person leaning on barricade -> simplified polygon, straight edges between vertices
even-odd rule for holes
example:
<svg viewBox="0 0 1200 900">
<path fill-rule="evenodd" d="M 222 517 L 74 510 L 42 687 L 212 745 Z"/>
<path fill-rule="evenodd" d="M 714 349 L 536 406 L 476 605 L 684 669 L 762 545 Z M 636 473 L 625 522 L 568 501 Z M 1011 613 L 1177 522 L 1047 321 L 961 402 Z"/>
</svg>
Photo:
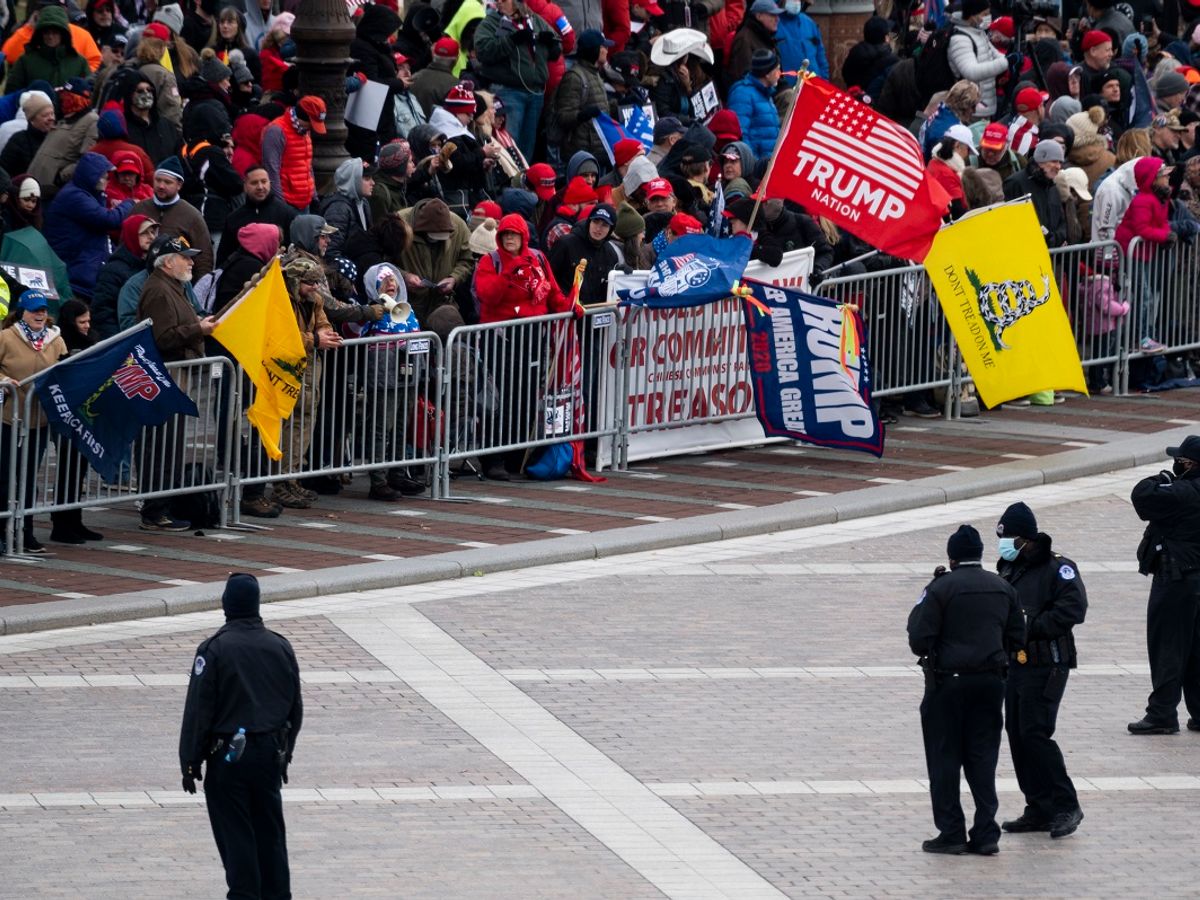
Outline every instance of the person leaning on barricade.
<svg viewBox="0 0 1200 900">
<path fill-rule="evenodd" d="M 573 307 L 557 284 L 548 262 L 541 252 L 530 248 L 528 225 L 520 215 L 510 214 L 500 220 L 497 231 L 497 250 L 481 259 L 475 271 L 474 291 L 479 300 L 481 323 L 493 323 L 521 319 L 568 311 Z M 528 442 L 537 424 L 536 405 L 546 362 L 541 357 L 544 342 L 541 331 L 518 340 L 505 341 L 500 330 L 488 332 L 485 360 L 491 369 L 499 392 L 500 411 L 493 428 L 485 428 L 484 443 L 505 444 Z M 515 451 L 507 454 L 493 454 L 484 459 L 486 477 L 507 481 L 509 473 L 519 471 L 524 451 Z M 526 355 L 520 359 L 512 350 L 523 347 Z M 576 315 L 582 315 L 582 307 L 575 306 Z"/>
<path fill-rule="evenodd" d="M 154 258 L 154 268 L 142 287 L 137 310 L 137 319 L 151 319 L 153 339 L 165 363 L 201 358 L 204 354 L 204 338 L 212 333 L 216 323 L 214 317 L 199 318 L 183 287 L 192 278 L 193 258 L 200 254 L 181 237 L 160 237 L 151 248 Z M 176 416 L 161 425 L 144 430 L 139 440 L 138 493 L 160 493 L 143 501 L 140 528 L 145 531 L 179 532 L 190 530 L 191 523 L 174 519 L 169 514 L 170 497 L 161 495 L 177 487 L 182 467 L 184 429 L 180 417 Z M 174 378 L 186 392 L 186 379 L 177 372 Z"/>
</svg>

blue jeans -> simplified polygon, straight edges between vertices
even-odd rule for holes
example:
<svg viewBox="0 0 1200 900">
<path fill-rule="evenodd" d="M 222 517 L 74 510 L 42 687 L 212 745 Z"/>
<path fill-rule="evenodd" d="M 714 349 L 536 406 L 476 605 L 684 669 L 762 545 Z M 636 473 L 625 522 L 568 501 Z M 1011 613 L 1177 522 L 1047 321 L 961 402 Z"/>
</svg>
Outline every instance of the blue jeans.
<svg viewBox="0 0 1200 900">
<path fill-rule="evenodd" d="M 1146 338 L 1157 339 L 1159 309 L 1161 301 L 1160 279 L 1161 275 L 1161 261 L 1155 258 L 1145 261 L 1134 260 L 1135 286 L 1137 291 L 1136 300 L 1138 315 L 1137 321 L 1138 329 L 1135 339 L 1139 341 Z"/>
<path fill-rule="evenodd" d="M 507 117 L 507 129 L 512 136 L 524 157 L 532 163 L 538 128 L 544 101 L 543 92 L 531 93 L 523 89 L 496 85 L 495 94 L 503 103 Z"/>
</svg>

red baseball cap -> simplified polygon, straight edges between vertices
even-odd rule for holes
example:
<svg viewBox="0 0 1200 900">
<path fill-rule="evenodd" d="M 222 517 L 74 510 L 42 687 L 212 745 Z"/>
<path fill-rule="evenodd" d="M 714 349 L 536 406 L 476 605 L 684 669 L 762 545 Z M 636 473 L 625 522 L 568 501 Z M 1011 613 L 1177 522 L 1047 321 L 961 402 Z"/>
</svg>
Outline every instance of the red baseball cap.
<svg viewBox="0 0 1200 900">
<path fill-rule="evenodd" d="M 678 213 L 671 218 L 668 225 L 669 229 L 674 235 L 679 236 L 694 234 L 704 234 L 704 229 L 700 222 L 690 215 L 683 213 Z"/>
<path fill-rule="evenodd" d="M 1025 110 L 1025 111 L 1037 109 L 1049 99 L 1049 95 L 1033 87 L 1027 87 L 1018 92 L 1015 99 L 1015 108 L 1019 111 Z"/>
<path fill-rule="evenodd" d="M 656 178 L 645 184 L 643 188 L 645 198 L 658 197 L 673 196 L 673 189 L 669 181 L 663 178 Z"/>
<path fill-rule="evenodd" d="M 444 36 L 435 41 L 432 47 L 432 51 L 433 55 L 445 58 L 457 58 L 459 54 L 459 43 L 454 39 L 448 36 Z"/>
<path fill-rule="evenodd" d="M 492 218 L 498 220 L 503 217 L 503 210 L 496 201 L 486 200 L 480 202 L 471 210 L 471 216 L 481 218 Z"/>
<path fill-rule="evenodd" d="M 1008 138 L 1008 132 L 1006 126 L 999 122 L 995 122 L 988 125 L 985 129 L 979 142 L 980 149 L 1001 150 L 1007 148 Z"/>
<path fill-rule="evenodd" d="M 142 36 L 156 38 L 165 41 L 169 41 L 171 36 L 169 29 L 160 22 L 152 22 L 145 27 L 142 32 Z"/>
<path fill-rule="evenodd" d="M 556 190 L 555 186 L 556 178 L 554 170 L 548 163 L 536 163 L 528 167 L 526 174 L 526 180 L 541 201 L 547 201 L 552 198 Z"/>
<path fill-rule="evenodd" d="M 299 117 L 307 122 L 314 133 L 323 134 L 327 132 L 325 121 L 327 111 L 325 102 L 322 98 L 310 95 L 300 97 L 297 105 Z"/>
<path fill-rule="evenodd" d="M 581 176 L 576 176 L 570 181 L 565 190 L 561 201 L 567 205 L 583 205 L 596 202 L 596 193 Z"/>
</svg>

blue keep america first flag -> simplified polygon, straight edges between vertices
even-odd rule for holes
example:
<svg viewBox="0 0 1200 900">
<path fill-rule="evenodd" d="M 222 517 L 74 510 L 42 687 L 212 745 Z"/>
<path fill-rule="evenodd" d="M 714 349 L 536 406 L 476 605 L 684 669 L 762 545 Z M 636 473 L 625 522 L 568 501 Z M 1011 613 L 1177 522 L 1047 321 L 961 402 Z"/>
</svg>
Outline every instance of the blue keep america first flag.
<svg viewBox="0 0 1200 900">
<path fill-rule="evenodd" d="M 178 414 L 198 416 L 197 406 L 177 385 L 169 374 L 152 338 L 149 323 L 145 322 L 114 338 L 108 343 L 51 367 L 34 380 L 34 391 L 56 433 L 70 440 L 98 473 L 107 481 L 117 481 L 122 463 L 128 462 L 130 445 L 143 427 L 157 426 Z"/>
</svg>

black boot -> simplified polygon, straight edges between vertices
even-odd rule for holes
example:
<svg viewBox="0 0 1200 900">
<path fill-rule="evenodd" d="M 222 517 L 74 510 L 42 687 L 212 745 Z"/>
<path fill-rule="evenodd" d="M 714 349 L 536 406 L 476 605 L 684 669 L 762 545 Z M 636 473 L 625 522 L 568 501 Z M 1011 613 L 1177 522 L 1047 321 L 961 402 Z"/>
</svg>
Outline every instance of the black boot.
<svg viewBox="0 0 1200 900">
<path fill-rule="evenodd" d="M 52 527 L 50 540 L 57 543 L 77 545 L 85 543 L 85 538 L 78 532 L 82 525 L 82 513 L 80 509 L 51 513 Z M 28 549 L 29 543 L 29 533 L 27 533 L 25 542 Z"/>
</svg>

